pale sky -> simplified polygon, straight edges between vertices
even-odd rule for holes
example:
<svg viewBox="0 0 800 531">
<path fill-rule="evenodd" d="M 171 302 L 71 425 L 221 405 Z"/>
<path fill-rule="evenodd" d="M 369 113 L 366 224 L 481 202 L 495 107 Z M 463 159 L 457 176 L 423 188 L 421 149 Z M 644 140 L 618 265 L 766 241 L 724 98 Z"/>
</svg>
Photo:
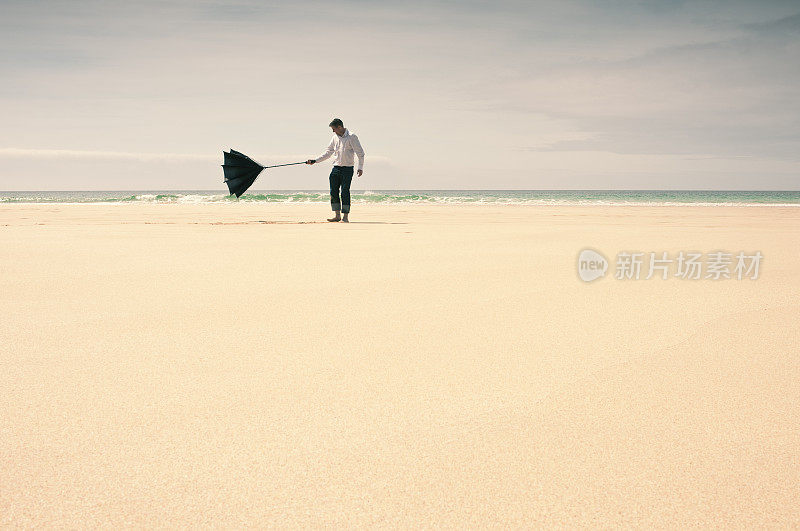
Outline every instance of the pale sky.
<svg viewBox="0 0 800 531">
<path fill-rule="evenodd" d="M 266 165 L 304 160 L 321 154 L 333 134 L 327 124 L 337 116 L 359 137 L 367 154 L 364 177 L 354 178 L 353 189 L 735 189 L 800 190 L 800 1 L 638 1 L 291 1 L 74 1 L 0 0 L 0 190 L 111 190 L 226 189 L 222 179 L 222 151 L 233 147 Z M 326 189 L 331 160 L 319 165 L 266 169 L 253 189 Z"/>
</svg>

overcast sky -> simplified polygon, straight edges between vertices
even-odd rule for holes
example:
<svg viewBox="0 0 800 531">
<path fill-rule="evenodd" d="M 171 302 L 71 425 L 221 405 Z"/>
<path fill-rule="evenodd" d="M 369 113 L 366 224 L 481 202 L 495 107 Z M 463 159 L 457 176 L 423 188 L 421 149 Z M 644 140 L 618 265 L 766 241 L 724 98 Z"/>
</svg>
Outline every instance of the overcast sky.
<svg viewBox="0 0 800 531">
<path fill-rule="evenodd" d="M 222 149 L 234 148 L 266 165 L 300 161 L 320 155 L 332 136 L 328 123 L 337 116 L 359 137 L 367 154 L 364 175 L 353 182 L 353 189 L 800 189 L 800 1 L 638 1 L 321 1 L 73 1 L 1 0 L 0 5 L 0 190 L 93 190 L 218 189 L 222 190 Z M 320 165 L 271 169 L 262 174 L 253 189 L 326 189 L 330 160 Z"/>
</svg>

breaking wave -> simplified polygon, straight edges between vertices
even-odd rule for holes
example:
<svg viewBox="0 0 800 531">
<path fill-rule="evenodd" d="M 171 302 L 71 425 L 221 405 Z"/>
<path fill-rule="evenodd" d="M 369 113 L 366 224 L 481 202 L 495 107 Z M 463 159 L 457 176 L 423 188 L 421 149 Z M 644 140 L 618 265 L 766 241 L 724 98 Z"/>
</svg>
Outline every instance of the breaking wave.
<svg viewBox="0 0 800 531">
<path fill-rule="evenodd" d="M 507 204 L 599 206 L 800 206 L 800 191 L 697 191 L 631 190 L 366 190 L 350 192 L 352 203 L 482 204 Z M 47 204 L 90 203 L 123 204 L 143 203 L 164 204 L 194 204 L 252 202 L 275 203 L 327 203 L 330 197 L 327 191 L 256 191 L 237 197 L 218 191 L 30 191 L 0 192 L 0 204 L 19 203 Z"/>
</svg>

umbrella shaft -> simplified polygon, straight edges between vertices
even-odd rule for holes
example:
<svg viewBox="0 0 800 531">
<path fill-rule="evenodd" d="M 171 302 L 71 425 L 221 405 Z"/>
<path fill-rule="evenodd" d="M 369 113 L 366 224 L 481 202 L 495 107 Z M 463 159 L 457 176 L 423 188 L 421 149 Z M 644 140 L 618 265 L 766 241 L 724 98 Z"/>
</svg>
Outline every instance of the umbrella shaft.
<svg viewBox="0 0 800 531">
<path fill-rule="evenodd" d="M 266 166 L 263 168 L 270 168 L 286 166 L 300 164 L 304 164 L 307 162 L 303 161 L 305 162 L 298 162 L 294 163 L 284 164 L 270 166 Z"/>
</svg>

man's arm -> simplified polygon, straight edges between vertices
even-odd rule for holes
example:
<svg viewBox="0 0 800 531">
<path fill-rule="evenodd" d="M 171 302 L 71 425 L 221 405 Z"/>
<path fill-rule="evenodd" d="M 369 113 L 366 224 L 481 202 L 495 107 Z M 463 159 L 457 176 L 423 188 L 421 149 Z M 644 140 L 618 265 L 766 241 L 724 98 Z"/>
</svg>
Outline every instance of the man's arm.
<svg viewBox="0 0 800 531">
<path fill-rule="evenodd" d="M 311 164 L 323 161 L 330 157 L 334 152 L 335 141 L 332 137 L 331 141 L 327 147 L 325 152 L 316 159 L 315 158 Z"/>
<path fill-rule="evenodd" d="M 358 169 L 359 175 L 363 170 L 365 155 L 364 151 L 358 138 L 356 134 L 351 134 L 351 139 L 355 155 L 358 157 Z"/>
</svg>

